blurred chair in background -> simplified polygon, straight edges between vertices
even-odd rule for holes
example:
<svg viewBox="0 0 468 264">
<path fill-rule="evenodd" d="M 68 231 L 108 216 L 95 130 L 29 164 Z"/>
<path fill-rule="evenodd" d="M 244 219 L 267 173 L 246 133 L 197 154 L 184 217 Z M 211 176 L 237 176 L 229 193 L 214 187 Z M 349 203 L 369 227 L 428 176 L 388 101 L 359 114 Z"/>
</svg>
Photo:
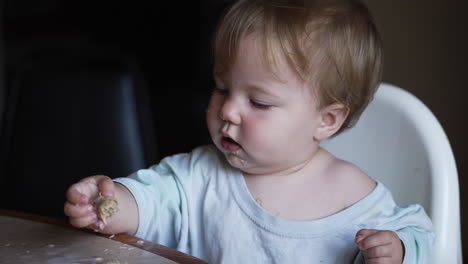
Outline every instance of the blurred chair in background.
<svg viewBox="0 0 468 264">
<path fill-rule="evenodd" d="M 29 45 L 32 49 L 27 51 L 13 64 L 8 66 L 7 100 L 0 138 L 0 163 L 1 193 L 0 208 L 19 210 L 53 216 L 63 216 L 63 206 L 65 199 L 65 192 L 69 185 L 86 176 L 97 174 L 105 174 L 114 177 L 125 176 L 139 169 L 144 168 L 155 162 L 157 157 L 153 114 L 145 80 L 138 66 L 134 60 L 118 50 L 74 41 L 64 42 L 53 40 L 49 43 L 42 41 L 42 45 Z"/>
<path fill-rule="evenodd" d="M 371 176 L 385 184 L 392 191 L 395 201 L 401 206 L 416 203 L 421 204 L 433 221 L 436 236 L 432 263 L 446 263 L 455 264 L 462 263 L 460 223 L 459 188 L 457 170 L 453 153 L 447 137 L 439 122 L 428 108 L 416 97 L 400 88 L 387 84 L 381 84 L 373 100 L 364 112 L 356 126 L 336 137 L 322 143 L 323 147 L 340 158 L 354 163 Z"/>
</svg>

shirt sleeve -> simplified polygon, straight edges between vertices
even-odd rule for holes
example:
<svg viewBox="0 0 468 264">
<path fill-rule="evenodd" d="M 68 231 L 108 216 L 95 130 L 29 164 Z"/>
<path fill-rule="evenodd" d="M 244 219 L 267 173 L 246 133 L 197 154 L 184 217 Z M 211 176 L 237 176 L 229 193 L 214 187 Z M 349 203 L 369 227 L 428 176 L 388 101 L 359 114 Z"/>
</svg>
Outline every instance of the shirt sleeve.
<svg viewBox="0 0 468 264">
<path fill-rule="evenodd" d="M 119 178 L 114 181 L 125 186 L 135 198 L 138 207 L 139 219 L 137 232 L 135 236 L 145 239 L 173 248 L 178 248 L 178 244 L 182 241 L 182 227 L 186 227 L 187 215 L 185 194 L 182 180 L 186 179 L 188 176 L 184 178 L 177 177 L 174 172 L 164 159 L 160 164 L 154 166 L 148 169 L 139 170 L 125 178 Z"/>
<path fill-rule="evenodd" d="M 404 259 L 403 264 L 424 263 L 430 263 L 432 249 L 434 241 L 434 234 L 432 230 L 432 227 L 429 222 L 427 225 L 422 224 L 417 226 L 409 226 L 395 231 L 403 243 L 405 250 L 405 255 Z"/>
<path fill-rule="evenodd" d="M 389 230 L 395 232 L 403 243 L 405 248 L 405 254 L 403 264 L 423 264 L 430 263 L 432 249 L 435 237 L 431 220 L 425 212 L 422 206 L 415 204 L 403 207 L 396 206 L 390 192 L 387 190 L 380 200 L 376 201 L 377 208 L 371 215 L 369 219 L 370 224 L 362 228 L 366 228 L 380 230 Z M 359 253 L 354 263 L 365 263 L 361 253 Z"/>
</svg>

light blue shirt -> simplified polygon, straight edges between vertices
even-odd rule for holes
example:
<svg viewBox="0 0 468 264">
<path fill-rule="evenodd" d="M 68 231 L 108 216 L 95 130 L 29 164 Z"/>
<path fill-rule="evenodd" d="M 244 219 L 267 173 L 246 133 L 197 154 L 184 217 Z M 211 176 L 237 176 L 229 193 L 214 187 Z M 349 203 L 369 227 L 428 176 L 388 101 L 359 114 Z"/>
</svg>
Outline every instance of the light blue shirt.
<svg viewBox="0 0 468 264">
<path fill-rule="evenodd" d="M 214 147 L 205 146 L 194 149 L 191 153 L 179 154 L 165 158 L 158 164 L 148 169 L 140 170 L 128 177 L 115 180 L 126 186 L 136 199 L 139 212 L 139 226 L 135 236 L 174 248 L 212 263 L 296 263 L 364 263 L 354 242 L 356 232 L 363 228 L 395 231 L 404 243 L 406 252 L 404 263 L 429 263 L 430 254 L 434 237 L 431 222 L 421 206 L 417 205 L 397 207 L 389 190 L 379 182 L 373 191 L 364 198 L 353 205 L 331 216 L 311 221 L 293 221 L 273 216 L 258 205 L 249 192 L 241 171 L 231 167 Z"/>
</svg>

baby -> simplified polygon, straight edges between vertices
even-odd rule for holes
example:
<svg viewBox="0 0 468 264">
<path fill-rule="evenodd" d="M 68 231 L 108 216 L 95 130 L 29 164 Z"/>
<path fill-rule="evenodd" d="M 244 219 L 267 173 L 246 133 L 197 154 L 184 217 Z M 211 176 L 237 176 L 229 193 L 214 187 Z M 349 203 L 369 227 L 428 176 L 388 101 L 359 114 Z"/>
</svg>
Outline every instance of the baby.
<svg viewBox="0 0 468 264">
<path fill-rule="evenodd" d="M 388 189 L 352 164 L 338 159 L 320 147 L 320 141 L 338 134 L 354 124 L 372 97 L 380 80 L 382 68 L 381 40 L 367 8 L 357 0 L 302 1 L 282 0 L 239 0 L 227 10 L 218 26 L 214 40 L 214 78 L 216 83 L 206 115 L 208 128 L 215 146 L 201 146 L 188 153 L 170 156 L 148 169 L 138 171 L 128 177 L 114 180 L 102 175 L 87 177 L 69 188 L 64 210 L 73 226 L 93 228 L 107 234 L 124 232 L 174 248 L 213 263 L 429 263 L 433 237 L 431 222 L 420 205 L 397 207 Z M 99 219 L 91 203 L 100 194 L 118 199 L 120 209 L 106 225 Z"/>
</svg>

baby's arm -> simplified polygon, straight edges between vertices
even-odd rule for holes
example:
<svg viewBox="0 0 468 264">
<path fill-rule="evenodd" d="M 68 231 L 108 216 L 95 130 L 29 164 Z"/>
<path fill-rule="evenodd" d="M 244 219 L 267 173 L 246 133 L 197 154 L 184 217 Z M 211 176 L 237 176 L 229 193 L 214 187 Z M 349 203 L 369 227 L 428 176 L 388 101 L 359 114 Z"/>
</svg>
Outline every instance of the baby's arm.
<svg viewBox="0 0 468 264">
<path fill-rule="evenodd" d="M 85 227 L 97 230 L 102 233 L 109 234 L 125 233 L 134 234 L 138 226 L 138 212 L 136 202 L 131 193 L 123 186 L 115 183 L 107 176 L 99 175 L 85 178 L 74 184 L 68 189 L 66 194 L 67 200 L 64 207 L 64 212 L 69 218 L 70 224 L 79 228 Z M 112 197 L 118 201 L 119 210 L 106 225 L 99 218 L 93 205 L 93 201 L 97 199 L 100 195 L 107 197 Z"/>
<path fill-rule="evenodd" d="M 404 246 L 398 236 L 395 232 L 389 231 L 369 229 L 361 229 L 356 235 L 356 242 L 363 255 L 366 264 L 400 264 L 403 262 L 404 254 Z"/>
<path fill-rule="evenodd" d="M 400 256 L 400 252 L 404 252 L 402 254 L 403 263 L 420 264 L 429 263 L 431 255 L 434 238 L 434 234 L 432 224 L 429 217 L 425 213 L 424 209 L 418 205 L 415 204 L 403 207 L 393 207 L 391 216 L 386 213 L 379 214 L 381 217 L 374 218 L 374 225 L 370 230 L 360 230 L 356 235 L 356 241 L 361 251 L 357 258 L 355 263 L 362 263 L 361 257 L 366 257 L 366 254 L 374 254 L 373 251 L 386 251 L 391 248 L 391 253 L 393 258 Z M 398 249 L 398 245 L 401 245 L 401 251 Z M 379 239 L 373 240 L 374 235 Z M 385 203 L 385 201 L 381 201 L 380 204 Z M 374 231 L 372 228 L 379 229 Z"/>
</svg>

